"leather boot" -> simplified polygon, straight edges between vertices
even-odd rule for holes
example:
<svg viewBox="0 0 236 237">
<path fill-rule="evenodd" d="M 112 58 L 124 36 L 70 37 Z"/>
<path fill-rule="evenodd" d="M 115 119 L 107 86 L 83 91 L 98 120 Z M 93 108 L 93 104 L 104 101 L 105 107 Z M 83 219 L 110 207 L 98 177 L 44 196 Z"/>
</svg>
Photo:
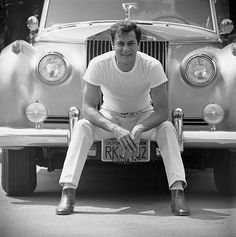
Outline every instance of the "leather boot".
<svg viewBox="0 0 236 237">
<path fill-rule="evenodd" d="M 67 215 L 72 213 L 74 208 L 76 192 L 76 189 L 68 188 L 67 189 L 63 189 L 62 192 L 61 199 L 59 204 L 57 208 L 56 209 L 56 214 L 59 215 Z"/>
<path fill-rule="evenodd" d="M 178 216 L 188 216 L 190 214 L 190 210 L 185 200 L 184 193 L 184 191 L 182 190 L 171 190 L 171 207 L 172 213 L 173 213 Z"/>
</svg>

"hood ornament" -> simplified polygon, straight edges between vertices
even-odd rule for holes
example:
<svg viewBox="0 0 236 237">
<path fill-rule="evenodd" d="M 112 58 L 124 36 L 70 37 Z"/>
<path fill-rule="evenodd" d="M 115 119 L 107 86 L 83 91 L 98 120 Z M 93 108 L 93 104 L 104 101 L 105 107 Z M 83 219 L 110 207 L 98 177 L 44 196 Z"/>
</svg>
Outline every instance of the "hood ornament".
<svg viewBox="0 0 236 237">
<path fill-rule="evenodd" d="M 137 2 L 132 2 L 134 3 L 122 3 L 122 6 L 125 12 L 125 20 L 130 20 L 130 13 L 132 8 L 138 9 L 137 8 Z"/>
</svg>

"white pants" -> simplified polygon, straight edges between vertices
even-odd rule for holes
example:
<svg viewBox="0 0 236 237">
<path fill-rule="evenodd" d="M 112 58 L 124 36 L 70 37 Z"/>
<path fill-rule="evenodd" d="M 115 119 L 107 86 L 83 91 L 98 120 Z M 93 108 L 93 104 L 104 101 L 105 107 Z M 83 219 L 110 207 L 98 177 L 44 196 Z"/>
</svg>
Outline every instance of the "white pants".
<svg viewBox="0 0 236 237">
<path fill-rule="evenodd" d="M 71 141 L 69 146 L 64 164 L 59 182 L 61 186 L 68 185 L 72 187 L 77 188 L 86 159 L 94 140 L 101 140 L 114 137 L 114 134 L 109 132 L 94 125 L 86 119 L 81 119 L 76 124 L 73 129 Z M 146 132 L 144 132 L 142 138 L 156 141 L 159 147 L 161 155 L 163 160 L 168 181 L 169 188 L 177 181 L 182 181 L 184 189 L 186 187 L 185 172 L 180 152 L 176 131 L 172 123 L 167 120 L 158 126 Z M 102 109 L 100 112 L 115 123 L 131 131 L 134 126 L 148 117 L 152 111 L 144 112 L 138 112 L 131 115 L 123 116 L 123 115 Z"/>
</svg>

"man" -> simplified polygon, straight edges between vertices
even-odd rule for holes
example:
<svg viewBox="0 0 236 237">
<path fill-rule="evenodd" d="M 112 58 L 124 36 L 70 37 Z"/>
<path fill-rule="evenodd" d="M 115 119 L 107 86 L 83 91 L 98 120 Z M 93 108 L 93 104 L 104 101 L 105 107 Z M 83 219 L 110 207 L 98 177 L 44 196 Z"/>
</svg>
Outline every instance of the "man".
<svg viewBox="0 0 236 237">
<path fill-rule="evenodd" d="M 63 188 L 61 200 L 56 210 L 56 214 L 63 215 L 72 213 L 74 206 L 76 189 L 90 148 L 94 140 L 101 140 L 115 136 L 125 151 L 133 153 L 137 152 L 140 137 L 157 141 L 163 159 L 168 180 L 169 187 L 171 191 L 171 204 L 172 212 L 178 215 L 189 215 L 189 210 L 184 197 L 184 188 L 186 187 L 185 172 L 180 153 L 175 129 L 171 122 L 167 121 L 169 112 L 167 91 L 166 86 L 167 79 L 161 64 L 158 60 L 138 51 L 141 34 L 140 28 L 135 23 L 128 21 L 124 21 L 114 24 L 111 28 L 111 34 L 113 51 L 104 54 L 92 59 L 84 76 L 86 83 L 84 90 L 83 105 L 83 119 L 79 120 L 74 127 L 71 142 L 69 146 L 59 182 Z M 96 110 L 99 101 L 101 91 L 103 94 L 103 103 L 100 111 Z"/>
</svg>

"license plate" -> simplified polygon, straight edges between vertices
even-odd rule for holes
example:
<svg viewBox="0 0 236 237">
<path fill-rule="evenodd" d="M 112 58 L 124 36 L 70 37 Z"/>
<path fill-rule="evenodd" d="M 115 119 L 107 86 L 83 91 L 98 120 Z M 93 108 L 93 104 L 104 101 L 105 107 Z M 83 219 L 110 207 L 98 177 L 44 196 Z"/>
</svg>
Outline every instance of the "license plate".
<svg viewBox="0 0 236 237">
<path fill-rule="evenodd" d="M 140 142 L 139 148 L 139 152 L 135 154 L 136 153 L 131 153 L 127 151 L 126 151 L 124 155 L 124 151 L 123 149 L 115 137 L 110 139 L 107 139 L 102 141 L 102 156 L 101 160 L 107 162 L 146 162 L 150 161 L 150 141 L 148 140 L 141 139 Z"/>
</svg>

